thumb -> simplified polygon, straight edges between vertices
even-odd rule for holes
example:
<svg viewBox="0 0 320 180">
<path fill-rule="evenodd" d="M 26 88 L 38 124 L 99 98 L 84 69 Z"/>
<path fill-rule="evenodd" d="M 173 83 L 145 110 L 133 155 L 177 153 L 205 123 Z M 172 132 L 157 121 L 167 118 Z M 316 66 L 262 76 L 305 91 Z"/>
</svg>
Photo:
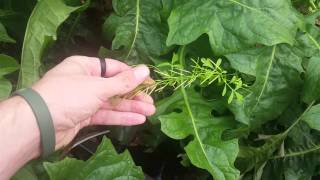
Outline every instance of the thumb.
<svg viewBox="0 0 320 180">
<path fill-rule="evenodd" d="M 148 77 L 149 77 L 150 72 L 146 65 L 140 65 L 136 67 L 122 72 L 112 77 L 108 78 L 103 78 L 102 81 L 102 90 L 101 94 L 103 98 L 107 98 L 118 95 L 122 95 L 127 93 L 133 90 L 138 86 Z"/>
</svg>

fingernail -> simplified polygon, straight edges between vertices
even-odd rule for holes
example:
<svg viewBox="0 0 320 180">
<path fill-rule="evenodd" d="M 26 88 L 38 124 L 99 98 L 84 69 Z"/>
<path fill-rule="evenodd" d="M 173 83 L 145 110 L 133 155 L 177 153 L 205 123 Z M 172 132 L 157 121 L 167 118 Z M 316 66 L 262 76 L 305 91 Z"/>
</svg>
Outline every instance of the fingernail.
<svg viewBox="0 0 320 180">
<path fill-rule="evenodd" d="M 144 65 L 140 65 L 134 68 L 134 74 L 136 79 L 144 81 L 142 80 L 145 80 L 149 75 L 149 69 Z"/>
</svg>

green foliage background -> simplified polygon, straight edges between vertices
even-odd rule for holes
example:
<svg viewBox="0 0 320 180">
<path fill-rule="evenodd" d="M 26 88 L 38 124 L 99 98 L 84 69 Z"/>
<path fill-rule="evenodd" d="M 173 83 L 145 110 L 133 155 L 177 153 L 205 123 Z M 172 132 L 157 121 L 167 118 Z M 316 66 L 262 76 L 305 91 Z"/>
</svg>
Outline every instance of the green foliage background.
<svg viewBox="0 0 320 180">
<path fill-rule="evenodd" d="M 5 99 L 15 89 L 29 86 L 40 78 L 43 73 L 66 57 L 74 54 L 110 57 L 134 64 L 144 63 L 158 67 L 163 71 L 169 71 L 169 64 L 188 70 L 193 70 L 192 59 L 209 58 L 215 60 L 222 59 L 221 67 L 231 76 L 239 76 L 248 88 L 239 92 L 244 98 L 235 98 L 233 92 L 225 92 L 223 83 L 202 84 L 196 81 L 191 85 L 173 89 L 169 87 L 163 92 L 154 93 L 157 104 L 157 113 L 142 127 L 112 128 L 109 137 L 115 142 L 117 151 L 128 147 L 132 152 L 133 160 L 128 152 L 119 155 L 112 146 L 111 140 L 103 139 L 95 154 L 85 161 L 67 158 L 57 162 L 55 157 L 42 165 L 42 161 L 31 163 L 19 172 L 13 179 L 29 178 L 30 179 L 142 179 L 149 174 L 147 166 L 132 149 L 133 145 L 142 147 L 141 151 L 164 154 L 170 152 L 182 171 L 159 171 L 153 178 L 168 179 L 213 179 L 217 180 L 262 179 L 309 180 L 320 174 L 320 133 L 320 108 L 319 104 L 320 90 L 320 2 L 316 0 L 115 0 L 93 0 L 89 1 L 69 0 L 41 0 L 37 1 L 1 0 L 0 5 L 0 99 Z M 170 165 L 160 165 L 165 169 Z M 162 78 L 155 74 L 154 78 Z M 143 168 L 135 166 L 135 162 Z"/>
</svg>

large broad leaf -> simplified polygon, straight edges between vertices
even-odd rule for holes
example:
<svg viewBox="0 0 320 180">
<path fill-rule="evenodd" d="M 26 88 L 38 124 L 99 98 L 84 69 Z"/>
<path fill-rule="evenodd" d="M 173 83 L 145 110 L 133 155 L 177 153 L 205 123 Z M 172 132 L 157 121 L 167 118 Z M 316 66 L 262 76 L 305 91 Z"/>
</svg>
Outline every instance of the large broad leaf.
<svg viewBox="0 0 320 180">
<path fill-rule="evenodd" d="M 2 100 L 8 97 L 10 94 L 12 90 L 12 85 L 10 81 L 1 76 L 9 74 L 15 71 L 19 68 L 19 66 L 15 59 L 11 57 L 4 54 L 0 54 L 0 100 Z"/>
<path fill-rule="evenodd" d="M 303 121 L 307 123 L 310 127 L 310 128 L 315 129 L 319 131 L 320 131 L 320 104 L 313 106 L 302 118 Z"/>
<path fill-rule="evenodd" d="M 196 39 L 202 34 L 208 34 L 212 48 L 217 54 L 226 54 L 231 52 L 235 52 L 241 49 L 260 43 L 266 45 L 274 45 L 280 43 L 286 43 L 293 44 L 297 29 L 302 23 L 300 16 L 294 9 L 289 0 L 266 0 L 262 1 L 242 0 L 190 0 L 183 3 L 172 11 L 171 15 L 168 21 L 169 25 L 169 34 L 167 40 L 167 45 L 177 44 L 182 45 L 188 44 Z"/>
<path fill-rule="evenodd" d="M 317 19 L 320 15 L 320 10 L 318 10 L 318 11 L 311 15 L 306 17 L 305 20 L 305 28 L 304 32 L 299 33 L 296 39 L 297 43 L 294 48 L 295 48 L 296 52 L 300 54 L 301 56 L 310 57 L 314 56 L 314 54 L 319 53 L 320 53 L 320 28 L 315 25 L 315 23 Z"/>
<path fill-rule="evenodd" d="M 37 3 L 29 19 L 25 34 L 24 41 L 21 58 L 21 67 L 18 84 L 18 88 L 29 86 L 37 80 L 39 79 L 39 69 L 41 65 L 41 59 L 44 52 L 53 41 L 56 40 L 56 31 L 60 24 L 64 22 L 69 15 L 74 11 L 78 9 L 83 6 L 73 7 L 69 6 L 62 0 L 42 0 Z"/>
<path fill-rule="evenodd" d="M 99 146 L 96 152 L 89 160 L 85 161 L 69 158 L 53 163 L 45 163 L 44 165 L 49 175 L 51 180 L 65 180 L 88 179 L 106 179 L 110 180 L 115 179 L 141 180 L 143 180 L 144 176 L 142 171 L 140 167 L 135 166 L 133 161 L 128 151 L 126 151 L 122 154 L 118 154 L 115 150 L 110 140 L 106 138 L 103 138 L 102 142 Z"/>
<path fill-rule="evenodd" d="M 259 56 L 256 55 L 259 54 L 260 54 L 263 49 L 261 48 L 257 48 L 253 49 L 232 54 L 229 54 L 225 56 L 228 58 L 231 65 L 234 69 L 239 71 L 240 72 L 254 76 L 256 76 L 256 67 Z"/>
<path fill-rule="evenodd" d="M 4 75 L 9 74 L 15 71 L 19 68 L 19 65 L 16 60 L 12 57 L 8 56 L 4 54 L 0 54 L 0 77 Z"/>
<path fill-rule="evenodd" d="M 240 120 L 240 121 L 253 127 L 257 126 L 275 118 L 281 114 L 289 105 L 293 97 L 297 96 L 299 91 L 299 87 L 301 84 L 300 74 L 303 70 L 301 64 L 301 58 L 294 54 L 288 45 L 279 45 L 278 46 L 266 47 L 259 51 L 251 51 L 250 53 L 244 53 L 246 57 L 250 54 L 255 57 L 248 58 L 249 60 L 256 61 L 256 80 L 254 84 L 250 89 L 251 93 L 245 97 L 243 104 L 238 104 L 238 106 L 234 106 L 232 110 L 234 112 L 244 111 L 246 116 L 242 113 L 235 113 L 242 116 L 235 119 L 239 120 L 241 118 L 246 118 Z M 234 61 L 237 56 L 233 55 L 234 57 L 228 60 Z M 238 57 L 242 59 L 243 53 L 239 53 Z M 256 54 L 252 53 L 256 52 Z"/>
<path fill-rule="evenodd" d="M 112 44 L 112 49 L 117 50 L 121 49 L 122 53 L 121 59 L 126 60 L 130 60 L 130 63 L 144 62 L 148 62 L 152 57 L 161 55 L 166 49 L 165 41 L 167 32 L 167 24 L 161 20 L 161 13 L 162 7 L 161 0 L 113 0 L 113 6 L 115 13 L 108 17 L 104 25 L 103 31 L 105 36 L 110 39 L 114 37 Z"/>
<path fill-rule="evenodd" d="M 296 40 L 297 40 L 298 44 L 297 43 L 293 50 L 297 50 L 295 51 L 301 55 L 299 56 L 311 57 L 315 54 L 320 52 L 320 28 L 317 28 L 311 27 L 308 32 L 300 33 L 299 34 Z"/>
<path fill-rule="evenodd" d="M 39 179 L 34 171 L 30 165 L 28 165 L 24 167 L 17 172 L 11 179 L 12 180 L 37 180 Z"/>
<path fill-rule="evenodd" d="M 275 180 L 279 179 L 280 180 L 286 179 L 291 180 L 311 180 L 313 176 L 317 174 L 319 163 L 319 149 L 320 147 L 317 142 L 318 137 L 312 136 L 311 138 L 310 129 L 306 124 L 299 123 L 292 131 L 289 135 L 295 133 L 294 137 L 285 140 L 284 146 L 274 153 L 272 158 L 269 160 L 268 164 L 264 169 L 263 176 L 262 180 L 268 180 L 271 178 Z M 298 132 L 297 129 L 301 129 Z"/>
<path fill-rule="evenodd" d="M 0 21 L 0 42 L 13 43 L 15 43 L 15 40 L 13 39 L 8 35 L 6 30 L 2 23 Z"/>
<path fill-rule="evenodd" d="M 281 120 L 285 120 L 284 124 L 288 123 L 288 121 L 291 121 L 290 126 L 287 130 L 279 134 L 266 137 L 265 144 L 259 147 L 253 147 L 249 145 L 245 146 L 240 146 L 240 150 L 236 164 L 241 170 L 248 171 L 253 168 L 260 169 L 267 161 L 271 160 L 270 164 L 278 163 L 272 160 L 283 159 L 287 160 L 289 161 L 281 161 L 281 167 L 286 169 L 274 169 L 278 174 L 283 173 L 286 171 L 292 171 L 289 169 L 295 168 L 298 173 L 294 176 L 303 176 L 307 174 L 310 176 L 310 170 L 312 173 L 319 162 L 314 157 L 306 156 L 308 153 L 308 155 L 319 150 L 320 146 L 315 144 L 314 140 L 318 139 L 311 137 L 310 128 L 304 124 L 298 123 L 302 120 L 306 121 L 313 119 L 310 121 L 315 121 L 319 112 L 319 107 L 315 106 L 310 109 L 310 105 L 302 114 L 299 107 L 294 107 L 298 105 L 292 105 L 292 109 L 288 109 L 281 117 Z M 303 164 L 308 167 L 299 167 L 302 163 Z M 270 167 L 276 167 L 275 164 Z M 300 164 L 297 166 L 295 165 Z"/>
<path fill-rule="evenodd" d="M 10 81 L 1 77 L 0 78 L 0 101 L 6 98 L 10 95 L 12 89 L 12 85 Z"/>
<path fill-rule="evenodd" d="M 294 144 L 286 143 L 286 147 L 282 151 L 282 157 L 278 155 L 276 159 L 271 158 L 266 165 L 263 170 L 263 175 L 261 180 L 271 180 L 269 179 L 276 180 L 311 180 L 313 176 L 317 174 L 319 162 L 319 154 L 315 149 L 302 146 L 306 141 L 302 141 L 298 144 Z M 279 154 L 276 151 L 274 154 L 275 155 Z M 301 137 L 301 132 L 300 135 Z"/>
<path fill-rule="evenodd" d="M 245 171 L 249 171 L 253 168 L 260 168 L 265 162 L 269 160 L 269 159 L 279 147 L 283 141 L 286 136 L 283 134 L 277 134 L 279 135 L 274 135 L 270 137 L 266 140 L 265 144 L 259 147 L 244 146 L 240 146 L 240 149 L 237 161 L 237 164 L 241 169 Z"/>
<path fill-rule="evenodd" d="M 25 34 L 25 31 L 28 19 L 32 11 L 32 10 L 36 4 L 37 0 L 19 1 L 21 0 L 2 0 L 0 3 L 4 3 L 4 5 L 0 5 L 1 8 L 4 8 L 0 10 L 0 21 L 3 23 L 7 30 L 19 43 L 22 42 Z M 19 46 L 20 48 L 20 43 Z"/>
<path fill-rule="evenodd" d="M 228 117 L 220 117 L 218 118 L 211 115 L 211 112 L 216 105 L 223 105 L 217 101 L 209 102 L 204 100 L 200 94 L 191 89 L 187 91 L 183 88 L 182 88 L 171 96 L 175 98 L 170 97 L 161 101 L 162 107 L 159 109 L 164 113 L 158 117 L 161 122 L 161 129 L 165 134 L 174 139 L 182 140 L 192 135 L 192 139 L 185 148 L 187 155 L 194 166 L 208 170 L 215 180 L 236 180 L 239 176 L 239 171 L 233 166 L 238 152 L 238 144 L 236 139 L 225 141 L 221 140 L 221 135 L 224 130 L 232 127 L 232 120 Z"/>
<path fill-rule="evenodd" d="M 33 160 L 29 162 L 17 171 L 14 176 L 11 177 L 11 180 L 48 180 L 50 179 L 46 170 L 44 166 L 44 162 L 53 162 L 61 160 L 61 151 L 56 151 L 56 152 L 45 158 L 46 159 L 41 158 L 34 160 Z"/>
<path fill-rule="evenodd" d="M 320 56 L 318 56 L 310 59 L 307 68 L 306 72 L 304 88 L 303 93 L 303 100 L 308 103 L 312 103 L 311 102 L 320 98 L 320 87 L 319 89 L 320 83 L 320 70 L 319 72 L 320 66 Z"/>
</svg>

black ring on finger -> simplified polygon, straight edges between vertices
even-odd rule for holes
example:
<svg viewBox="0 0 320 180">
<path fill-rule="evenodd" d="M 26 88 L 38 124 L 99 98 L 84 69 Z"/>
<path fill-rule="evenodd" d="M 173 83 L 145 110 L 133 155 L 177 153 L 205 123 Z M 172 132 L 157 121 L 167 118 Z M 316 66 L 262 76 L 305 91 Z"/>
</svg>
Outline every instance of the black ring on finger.
<svg viewBox="0 0 320 180">
<path fill-rule="evenodd" d="M 105 77 L 106 71 L 106 62 L 105 58 L 99 58 L 101 67 L 101 77 Z"/>
</svg>

